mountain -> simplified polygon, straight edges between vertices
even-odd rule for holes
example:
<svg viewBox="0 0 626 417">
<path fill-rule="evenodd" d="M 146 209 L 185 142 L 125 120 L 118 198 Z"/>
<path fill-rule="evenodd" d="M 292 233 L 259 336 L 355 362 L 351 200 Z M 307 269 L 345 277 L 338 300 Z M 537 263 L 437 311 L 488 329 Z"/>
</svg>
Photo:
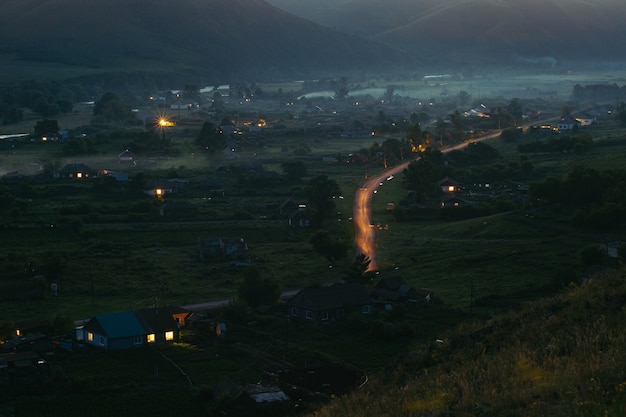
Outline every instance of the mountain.
<svg viewBox="0 0 626 417">
<path fill-rule="evenodd" d="M 317 0 L 270 0 L 273 4 L 316 22 L 343 31 L 369 37 L 405 50 L 408 55 L 429 56 L 441 61 L 450 61 L 484 63 L 512 59 L 521 62 L 528 62 L 545 57 L 552 57 L 551 63 L 560 60 L 586 60 L 621 61 L 626 55 L 626 33 L 623 29 L 623 22 L 626 18 L 626 2 L 619 0 L 420 0 L 345 0 L 333 3 Z"/>
<path fill-rule="evenodd" d="M 171 72 L 188 71 L 201 73 L 223 80 L 245 74 L 261 77 L 299 76 L 355 68 L 367 69 L 406 62 L 407 58 L 397 51 L 376 41 L 362 39 L 321 26 L 281 10 L 262 0 L 106 0 L 4 0 L 0 5 L 0 53 L 23 60 L 64 64 L 93 68 L 115 68 L 121 71 L 140 68 L 151 72 Z"/>
</svg>

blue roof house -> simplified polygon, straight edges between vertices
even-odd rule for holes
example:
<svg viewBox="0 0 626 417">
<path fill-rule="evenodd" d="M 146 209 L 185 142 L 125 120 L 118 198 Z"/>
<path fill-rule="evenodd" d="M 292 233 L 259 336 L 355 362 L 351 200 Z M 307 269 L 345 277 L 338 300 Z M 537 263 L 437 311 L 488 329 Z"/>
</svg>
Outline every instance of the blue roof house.
<svg viewBox="0 0 626 417">
<path fill-rule="evenodd" d="M 84 343 L 100 348 L 109 350 L 139 348 L 151 344 L 158 344 L 177 341 L 179 337 L 179 325 L 167 308 L 110 313 L 93 316 L 82 330 Z"/>
<path fill-rule="evenodd" d="M 141 347 L 146 343 L 147 331 L 138 319 L 134 312 L 117 312 L 98 315 L 94 316 L 83 328 L 84 338 L 84 343 L 105 349 L 125 349 Z"/>
</svg>

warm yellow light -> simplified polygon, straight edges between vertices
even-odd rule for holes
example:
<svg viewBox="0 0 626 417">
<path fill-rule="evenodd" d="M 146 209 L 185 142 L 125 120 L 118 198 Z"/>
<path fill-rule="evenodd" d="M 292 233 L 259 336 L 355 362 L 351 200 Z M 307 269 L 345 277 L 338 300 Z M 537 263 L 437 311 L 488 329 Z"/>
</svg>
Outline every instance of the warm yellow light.
<svg viewBox="0 0 626 417">
<path fill-rule="evenodd" d="M 158 196 L 162 196 L 163 192 L 163 190 L 159 188 L 158 187 L 155 191 L 156 195 Z"/>
<path fill-rule="evenodd" d="M 147 337 L 147 342 L 150 343 L 154 343 L 156 339 L 155 336 L 155 334 L 148 334 Z"/>
<path fill-rule="evenodd" d="M 82 178 L 82 176 L 83 176 L 81 172 L 77 172 L 79 173 L 76 173 L 76 177 L 78 178 Z"/>
<path fill-rule="evenodd" d="M 167 341 L 171 341 L 174 340 L 174 332 L 172 331 L 167 331 L 165 334 L 165 338 Z"/>
<path fill-rule="evenodd" d="M 455 187 L 453 185 L 449 185 L 451 186 L 448 186 L 448 190 L 449 192 L 453 192 L 455 191 Z"/>
<path fill-rule="evenodd" d="M 166 119 L 162 118 L 160 119 L 159 120 L 159 124 L 162 128 L 163 127 L 167 126 L 167 122 L 168 123 Z"/>
<path fill-rule="evenodd" d="M 16 334 L 17 336 L 21 336 L 21 331 L 18 329 L 16 329 Z"/>
<path fill-rule="evenodd" d="M 87 334 L 87 338 L 89 342 L 93 342 L 93 333 L 90 332 Z"/>
</svg>

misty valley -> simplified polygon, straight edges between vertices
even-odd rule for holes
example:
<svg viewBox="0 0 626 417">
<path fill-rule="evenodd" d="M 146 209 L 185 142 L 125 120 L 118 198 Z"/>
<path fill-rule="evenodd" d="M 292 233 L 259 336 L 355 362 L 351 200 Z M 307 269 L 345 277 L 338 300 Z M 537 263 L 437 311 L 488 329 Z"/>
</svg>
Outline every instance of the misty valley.
<svg viewBox="0 0 626 417">
<path fill-rule="evenodd" d="M 599 416 L 624 414 L 626 296 L 623 266 L 626 210 L 626 83 L 622 54 L 626 6 L 607 0 L 597 2 L 552 0 L 543 3 L 485 0 L 217 1 L 22 1 L 0 5 L 0 334 L 0 416 L 142 415 L 237 416 Z"/>
</svg>

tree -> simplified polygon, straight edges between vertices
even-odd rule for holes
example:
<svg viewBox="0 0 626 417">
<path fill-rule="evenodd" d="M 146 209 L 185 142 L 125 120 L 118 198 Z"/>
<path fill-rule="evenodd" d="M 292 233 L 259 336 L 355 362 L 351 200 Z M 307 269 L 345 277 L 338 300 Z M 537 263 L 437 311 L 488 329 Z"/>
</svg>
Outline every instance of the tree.
<svg viewBox="0 0 626 417">
<path fill-rule="evenodd" d="M 626 126 L 626 103 L 622 102 L 621 101 L 616 117 L 617 119 L 622 126 Z"/>
<path fill-rule="evenodd" d="M 463 90 L 461 90 L 458 94 L 459 105 L 463 107 L 469 102 L 471 96 L 467 91 Z"/>
<path fill-rule="evenodd" d="M 32 110 L 39 115 L 45 117 L 53 117 L 57 115 L 61 112 L 59 105 L 51 101 L 50 97 L 42 95 L 38 97 L 32 105 Z"/>
<path fill-rule="evenodd" d="M 108 121 L 123 121 L 134 118 L 130 107 L 124 104 L 116 94 L 111 92 L 107 92 L 99 100 L 95 102 L 93 112 L 94 116 L 98 116 Z"/>
<path fill-rule="evenodd" d="M 369 278 L 367 272 L 372 260 L 366 255 L 360 252 L 354 259 L 351 266 L 348 271 L 346 275 L 346 282 L 352 282 L 363 283 L 367 282 Z"/>
<path fill-rule="evenodd" d="M 521 138 L 523 135 L 523 131 L 519 128 L 509 128 L 505 129 L 501 132 L 500 137 L 504 142 L 514 142 Z"/>
<path fill-rule="evenodd" d="M 258 268 L 253 266 L 247 268 L 244 272 L 244 280 L 238 291 L 240 298 L 244 300 L 251 308 L 256 308 L 262 305 L 273 305 L 279 297 L 280 293 L 279 287 L 277 283 L 267 278 L 263 278 Z"/>
<path fill-rule="evenodd" d="M 210 122 L 204 122 L 195 142 L 208 152 L 210 157 L 215 158 L 225 149 L 227 144 L 225 139 L 219 132 L 216 126 Z"/>
<path fill-rule="evenodd" d="M 422 139 L 422 134 L 421 127 L 418 121 L 406 127 L 405 132 L 407 142 L 410 146 L 412 151 L 415 152 L 421 151 L 423 146 Z"/>
<path fill-rule="evenodd" d="M 60 99 L 56 101 L 56 103 L 63 114 L 67 114 L 70 113 L 73 109 L 73 104 L 70 100 Z"/>
<path fill-rule="evenodd" d="M 198 86 L 193 84 L 186 84 L 184 87 L 183 92 L 183 96 L 187 99 L 199 100 L 200 98 L 200 90 Z"/>
<path fill-rule="evenodd" d="M 509 103 L 508 107 L 507 108 L 507 112 L 515 118 L 515 125 L 517 126 L 518 123 L 521 122 L 523 114 L 523 110 L 522 105 L 520 99 L 516 98 L 513 98 Z"/>
<path fill-rule="evenodd" d="M 439 117 L 438 116 L 436 123 L 436 127 L 440 142 L 440 146 L 443 146 L 443 138 L 445 134 L 448 124 L 443 118 Z"/>
<path fill-rule="evenodd" d="M 314 220 L 320 222 L 333 217 L 335 208 L 334 198 L 340 195 L 341 191 L 336 181 L 327 177 L 326 175 L 320 175 L 310 180 L 304 191 L 310 205 L 314 212 Z"/>
<path fill-rule="evenodd" d="M 319 230 L 310 236 L 309 242 L 317 253 L 321 255 L 325 258 L 334 266 L 338 260 L 345 258 L 348 250 L 348 244 L 344 241 L 340 239 L 335 239 L 327 230 Z"/>
<path fill-rule="evenodd" d="M 299 181 L 303 177 L 307 175 L 307 169 L 305 164 L 301 161 L 287 161 L 283 162 L 281 166 L 286 176 L 292 181 Z"/>
<path fill-rule="evenodd" d="M 403 172 L 404 176 L 404 180 L 408 188 L 415 191 L 415 196 L 416 202 L 423 202 L 433 195 L 436 188 L 437 169 L 431 161 L 421 159 L 411 162 Z"/>
<path fill-rule="evenodd" d="M 463 118 L 459 111 L 455 110 L 452 114 L 449 115 L 450 120 L 456 134 L 459 138 L 463 138 L 464 132 L 464 127 Z"/>
<path fill-rule="evenodd" d="M 58 120 L 53 120 L 45 119 L 36 122 L 34 129 L 34 136 L 43 136 L 47 134 L 57 134 L 59 130 Z"/>
</svg>

